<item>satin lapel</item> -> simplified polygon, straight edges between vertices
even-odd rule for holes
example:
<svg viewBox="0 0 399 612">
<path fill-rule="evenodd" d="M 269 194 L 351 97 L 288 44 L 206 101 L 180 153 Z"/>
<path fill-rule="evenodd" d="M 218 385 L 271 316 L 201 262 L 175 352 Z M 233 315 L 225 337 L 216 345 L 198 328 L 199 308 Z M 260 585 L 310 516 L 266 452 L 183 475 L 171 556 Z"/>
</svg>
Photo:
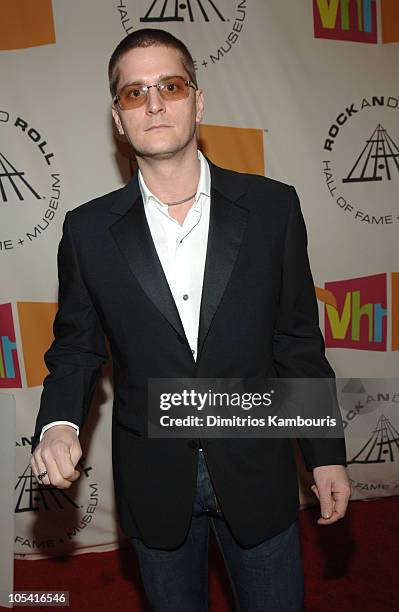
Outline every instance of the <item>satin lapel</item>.
<svg viewBox="0 0 399 612">
<path fill-rule="evenodd" d="M 113 207 L 112 212 L 121 216 L 109 228 L 114 239 L 135 277 L 148 297 L 181 337 L 185 338 L 184 329 L 175 303 L 153 242 L 151 234 L 145 215 L 144 208 L 136 177 L 133 177 L 130 183 L 121 191 L 118 199 Z"/>
<path fill-rule="evenodd" d="M 234 267 L 247 223 L 248 210 L 236 204 L 213 188 L 211 194 L 211 204 L 207 251 L 201 303 L 198 340 L 198 364 L 202 347 Z M 212 175 L 213 183 L 216 177 L 213 170 Z"/>
</svg>

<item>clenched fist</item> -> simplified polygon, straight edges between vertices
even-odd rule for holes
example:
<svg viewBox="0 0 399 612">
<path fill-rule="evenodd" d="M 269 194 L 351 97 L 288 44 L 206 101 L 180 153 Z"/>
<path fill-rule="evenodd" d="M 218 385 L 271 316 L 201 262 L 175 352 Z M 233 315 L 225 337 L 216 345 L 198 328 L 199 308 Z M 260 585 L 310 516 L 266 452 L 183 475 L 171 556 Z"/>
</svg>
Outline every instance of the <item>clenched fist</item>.
<svg viewBox="0 0 399 612">
<path fill-rule="evenodd" d="M 31 465 L 34 473 L 37 479 L 40 473 L 47 471 L 47 474 L 39 482 L 47 485 L 51 485 L 63 489 L 69 488 L 73 482 L 79 478 L 80 472 L 75 467 L 82 455 L 82 451 L 77 432 L 74 428 L 68 425 L 54 425 L 46 431 L 31 457 Z"/>
</svg>

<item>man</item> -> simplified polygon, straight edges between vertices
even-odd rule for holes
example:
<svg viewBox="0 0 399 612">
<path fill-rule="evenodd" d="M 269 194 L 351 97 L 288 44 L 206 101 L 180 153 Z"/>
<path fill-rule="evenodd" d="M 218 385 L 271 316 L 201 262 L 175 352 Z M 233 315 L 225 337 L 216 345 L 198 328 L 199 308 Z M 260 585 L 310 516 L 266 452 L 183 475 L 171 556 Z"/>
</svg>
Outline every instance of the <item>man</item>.
<svg viewBox="0 0 399 612">
<path fill-rule="evenodd" d="M 59 310 L 54 324 L 55 340 L 45 356 L 50 373 L 46 379 L 36 426 L 31 468 L 42 483 L 67 488 L 80 476 L 75 467 L 81 455 L 78 432 L 84 422 L 101 367 L 107 358 L 104 335 L 108 337 L 114 366 L 113 463 L 116 499 L 123 531 L 132 538 L 148 597 L 155 611 L 194 612 L 207 610 L 207 549 L 209 522 L 214 529 L 224 555 L 239 607 L 247 612 L 302 609 L 303 588 L 297 529 L 298 491 L 293 449 L 289 439 L 156 439 L 147 437 L 147 382 L 149 378 L 185 378 L 330 377 L 334 375 L 324 355 L 313 285 L 306 252 L 306 232 L 294 188 L 269 179 L 222 170 L 210 162 L 197 149 L 196 129 L 204 113 L 204 95 L 197 85 L 192 58 L 182 42 L 162 30 L 145 29 L 134 32 L 121 41 L 111 57 L 109 71 L 113 118 L 117 128 L 133 146 L 139 169 L 127 186 L 68 212 L 59 249 Z M 320 524 L 330 524 L 344 516 L 349 496 L 343 439 L 301 439 L 300 444 L 308 470 L 313 471 L 314 489 L 321 506 Z"/>
</svg>

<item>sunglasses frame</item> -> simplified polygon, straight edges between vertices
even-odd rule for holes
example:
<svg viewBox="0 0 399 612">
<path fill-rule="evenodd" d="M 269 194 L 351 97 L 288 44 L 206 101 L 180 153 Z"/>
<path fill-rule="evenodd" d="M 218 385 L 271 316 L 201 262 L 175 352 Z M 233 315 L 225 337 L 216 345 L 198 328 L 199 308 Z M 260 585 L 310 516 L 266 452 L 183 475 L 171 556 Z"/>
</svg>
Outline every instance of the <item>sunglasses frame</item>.
<svg viewBox="0 0 399 612">
<path fill-rule="evenodd" d="M 156 84 L 146 85 L 139 85 L 140 88 L 145 90 L 145 95 L 142 102 L 137 106 L 129 109 L 125 109 L 121 107 L 119 97 L 120 92 L 126 87 L 135 83 L 133 83 L 126 85 L 114 96 L 113 100 L 113 104 L 118 107 L 121 111 L 132 110 L 139 108 L 145 104 L 148 98 L 148 92 L 151 87 L 156 87 L 158 90 L 160 96 L 165 100 L 162 93 L 162 89 L 160 89 L 160 85 L 164 82 L 177 77 L 183 80 L 184 84 L 187 88 L 191 87 L 195 90 L 199 89 L 192 80 L 186 79 L 180 75 L 173 75 L 160 79 Z M 179 98 L 179 100 L 188 97 L 188 93 L 184 98 Z M 174 100 L 166 99 L 169 101 L 173 101 Z"/>
</svg>

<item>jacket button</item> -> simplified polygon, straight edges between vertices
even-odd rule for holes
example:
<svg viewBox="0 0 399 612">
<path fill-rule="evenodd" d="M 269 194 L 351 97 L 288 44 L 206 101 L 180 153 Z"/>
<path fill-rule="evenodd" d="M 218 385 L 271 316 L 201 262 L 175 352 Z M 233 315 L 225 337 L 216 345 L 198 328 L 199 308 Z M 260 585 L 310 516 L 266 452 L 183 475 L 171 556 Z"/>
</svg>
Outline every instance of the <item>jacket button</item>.
<svg viewBox="0 0 399 612">
<path fill-rule="evenodd" d="M 187 446 L 193 449 L 199 448 L 199 444 L 197 440 L 191 439 L 187 442 Z"/>
</svg>

